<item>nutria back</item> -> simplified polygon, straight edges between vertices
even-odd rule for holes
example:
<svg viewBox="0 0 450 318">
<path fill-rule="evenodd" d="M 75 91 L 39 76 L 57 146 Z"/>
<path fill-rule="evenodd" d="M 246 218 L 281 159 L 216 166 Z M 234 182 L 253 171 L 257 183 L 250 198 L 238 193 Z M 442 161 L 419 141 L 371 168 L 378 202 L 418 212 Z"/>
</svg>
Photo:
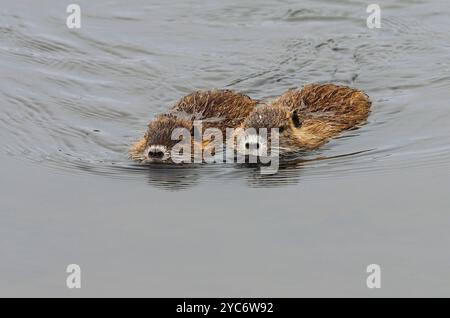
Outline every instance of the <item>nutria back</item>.
<svg viewBox="0 0 450 318">
<path fill-rule="evenodd" d="M 271 103 L 275 105 L 288 107 L 291 110 L 297 110 L 299 115 L 302 120 L 319 120 L 331 124 L 340 130 L 349 129 L 365 121 L 369 115 L 371 103 L 368 97 L 364 92 L 348 87 L 331 84 L 312 84 L 304 86 L 302 89 L 291 89 L 282 94 L 282 95 Z"/>
<path fill-rule="evenodd" d="M 190 120 L 203 120 L 203 128 L 212 127 L 217 128 L 223 131 L 227 128 L 234 128 L 240 125 L 245 118 L 254 110 L 258 102 L 245 95 L 229 90 L 211 90 L 207 91 L 198 91 L 185 96 L 182 98 L 171 108 L 170 113 L 180 116 L 188 116 Z"/>
</svg>

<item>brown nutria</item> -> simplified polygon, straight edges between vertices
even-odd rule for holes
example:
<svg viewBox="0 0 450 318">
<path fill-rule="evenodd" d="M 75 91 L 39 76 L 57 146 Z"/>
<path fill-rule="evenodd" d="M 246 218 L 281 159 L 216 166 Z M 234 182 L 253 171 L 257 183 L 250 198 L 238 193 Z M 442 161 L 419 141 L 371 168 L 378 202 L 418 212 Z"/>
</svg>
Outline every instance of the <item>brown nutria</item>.
<svg viewBox="0 0 450 318">
<path fill-rule="evenodd" d="M 195 119 L 202 121 L 202 130 L 209 128 L 219 128 L 225 137 L 226 128 L 237 128 L 255 108 L 258 102 L 245 95 L 228 90 L 210 90 L 208 91 L 198 91 L 190 94 L 182 98 L 170 109 L 168 113 L 159 115 L 150 121 L 148 128 L 145 134 L 130 150 L 130 157 L 135 160 L 143 162 L 160 162 L 169 160 L 172 147 L 180 141 L 172 140 L 172 133 L 175 128 L 185 128 L 192 132 Z"/>
<path fill-rule="evenodd" d="M 271 128 L 279 128 L 279 153 L 290 152 L 303 149 L 315 149 L 333 137 L 347 129 L 353 128 L 367 120 L 371 103 L 367 95 L 361 91 L 352 88 L 330 84 L 311 84 L 299 89 L 290 89 L 269 104 L 258 108 L 243 122 L 240 128 L 246 129 L 251 128 L 266 128 L 269 134 Z M 260 154 L 256 149 L 267 148 L 267 142 L 270 138 L 265 141 L 255 135 L 246 135 L 236 147 L 241 154 Z"/>
</svg>

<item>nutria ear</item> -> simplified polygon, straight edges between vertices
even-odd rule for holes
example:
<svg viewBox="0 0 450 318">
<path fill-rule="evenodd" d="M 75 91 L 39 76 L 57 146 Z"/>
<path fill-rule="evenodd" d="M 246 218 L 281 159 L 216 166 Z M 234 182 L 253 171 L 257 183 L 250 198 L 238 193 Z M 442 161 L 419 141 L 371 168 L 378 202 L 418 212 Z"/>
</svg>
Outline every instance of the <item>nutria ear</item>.
<svg viewBox="0 0 450 318">
<path fill-rule="evenodd" d="M 302 122 L 299 117 L 298 114 L 297 110 L 296 110 L 292 112 L 291 118 L 295 127 L 298 128 L 302 126 Z"/>
</svg>

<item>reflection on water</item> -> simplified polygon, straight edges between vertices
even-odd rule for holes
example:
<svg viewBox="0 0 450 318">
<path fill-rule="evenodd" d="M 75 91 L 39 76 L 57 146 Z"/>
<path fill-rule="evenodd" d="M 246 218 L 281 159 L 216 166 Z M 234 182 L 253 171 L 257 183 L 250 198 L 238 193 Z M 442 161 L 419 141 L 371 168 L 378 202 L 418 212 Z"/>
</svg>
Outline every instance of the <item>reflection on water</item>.
<svg viewBox="0 0 450 318">
<path fill-rule="evenodd" d="M 438 95 L 440 100 L 448 98 L 450 42 L 448 22 L 443 19 L 445 12 L 436 13 L 423 3 L 384 4 L 382 29 L 370 30 L 365 27 L 365 7 L 363 2 L 351 6 L 331 2 L 325 6 L 314 1 L 300 3 L 263 1 L 259 7 L 246 1 L 236 1 L 206 5 L 199 10 L 179 2 L 160 5 L 135 0 L 125 6 L 115 2 L 103 1 L 101 5 L 81 0 L 84 22 L 81 30 L 69 31 L 61 19 L 66 5 L 50 1 L 43 1 L 43 10 L 33 14 L 21 4 L 9 4 L 1 14 L 0 31 L 0 64 L 3 76 L 0 88 L 2 107 L 0 122 L 2 151 L 21 160 L 28 160 L 70 173 L 82 173 L 120 178 L 148 178 L 151 185 L 167 189 L 184 189 L 202 182 L 225 182 L 229 180 L 246 180 L 245 185 L 253 187 L 269 187 L 297 184 L 301 178 L 324 177 L 393 169 L 415 165 L 429 166 L 450 164 L 449 113 L 443 104 L 433 102 Z M 315 152 L 302 153 L 282 163 L 277 175 L 261 175 L 257 167 L 223 165 L 186 167 L 137 166 L 127 158 L 128 147 L 141 135 L 147 122 L 154 114 L 165 111 L 169 105 L 182 96 L 194 90 L 226 87 L 244 92 L 255 98 L 269 100 L 291 87 L 297 87 L 310 82 L 331 82 L 355 86 L 366 91 L 373 101 L 373 110 L 368 123 L 358 130 L 347 132 Z"/>
<path fill-rule="evenodd" d="M 341 160 L 347 157 L 362 156 L 367 153 L 374 154 L 373 150 L 359 151 L 361 152 L 338 155 L 331 157 L 323 157 L 317 152 L 315 159 L 307 159 L 300 154 L 282 157 L 276 172 L 272 174 L 262 173 L 260 164 L 246 163 L 175 164 L 150 164 L 142 165 L 138 164 L 127 166 L 111 166 L 110 169 L 103 171 L 97 171 L 92 173 L 106 174 L 112 177 L 122 177 L 124 173 L 129 176 L 133 175 L 137 178 L 148 178 L 148 183 L 156 188 L 175 191 L 187 189 L 198 185 L 202 180 L 209 183 L 216 182 L 220 183 L 239 180 L 245 180 L 245 184 L 252 188 L 270 188 L 296 184 L 300 182 L 303 169 L 307 168 L 316 164 L 325 165 L 331 169 L 326 169 L 331 173 L 334 160 Z M 79 165 L 78 168 L 86 172 L 90 172 L 88 166 Z"/>
<path fill-rule="evenodd" d="M 182 190 L 196 185 L 199 181 L 201 171 L 199 167 L 189 165 L 178 167 L 162 165 L 150 165 L 146 167 L 145 175 L 149 178 L 148 179 L 149 184 L 162 189 L 175 190 Z"/>
</svg>

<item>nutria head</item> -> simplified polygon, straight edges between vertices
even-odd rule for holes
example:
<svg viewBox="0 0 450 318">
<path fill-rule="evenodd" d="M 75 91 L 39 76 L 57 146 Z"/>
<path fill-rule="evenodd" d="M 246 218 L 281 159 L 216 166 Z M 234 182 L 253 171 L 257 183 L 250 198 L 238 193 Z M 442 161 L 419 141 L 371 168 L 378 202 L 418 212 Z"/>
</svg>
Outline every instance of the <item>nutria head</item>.
<svg viewBox="0 0 450 318">
<path fill-rule="evenodd" d="M 272 138 L 272 129 L 277 127 L 279 136 L 279 153 L 292 151 L 298 148 L 297 132 L 302 125 L 302 122 L 299 117 L 297 111 L 290 111 L 287 107 L 283 107 L 270 105 L 263 105 L 252 112 L 244 121 L 240 127 L 242 129 L 239 133 L 245 132 L 240 139 L 238 136 L 237 147 L 237 151 L 242 155 L 250 155 L 267 154 L 268 146 Z M 264 136 L 262 128 L 266 129 L 266 136 Z"/>
<path fill-rule="evenodd" d="M 135 160 L 147 163 L 158 162 L 165 162 L 171 160 L 171 151 L 174 146 L 180 142 L 181 138 L 177 139 L 172 138 L 173 134 L 178 129 L 185 129 L 189 134 L 192 130 L 192 122 L 187 119 L 170 114 L 164 114 L 162 115 L 158 115 L 148 123 L 148 128 L 143 138 L 134 145 L 130 151 L 130 156 Z"/>
</svg>

